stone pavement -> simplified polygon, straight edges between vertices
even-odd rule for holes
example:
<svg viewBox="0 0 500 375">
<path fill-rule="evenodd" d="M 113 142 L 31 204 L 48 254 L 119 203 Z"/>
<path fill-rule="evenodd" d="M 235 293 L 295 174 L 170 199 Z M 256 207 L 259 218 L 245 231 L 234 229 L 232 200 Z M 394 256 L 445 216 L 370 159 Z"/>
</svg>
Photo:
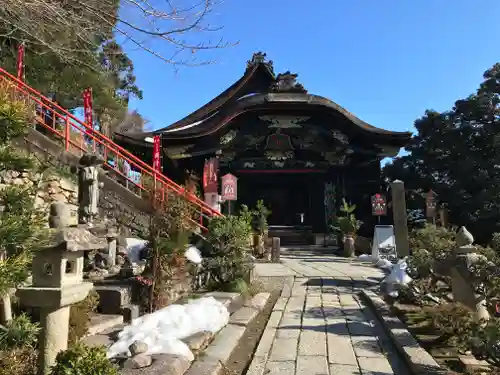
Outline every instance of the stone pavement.
<svg viewBox="0 0 500 375">
<path fill-rule="evenodd" d="M 258 264 L 255 271 L 258 277 L 292 277 L 294 282 L 286 285 L 274 309 L 255 354 L 247 375 L 355 375 L 383 375 L 408 373 L 372 313 L 360 303 L 356 292 L 362 288 L 374 288 L 383 276 L 382 272 L 367 264 L 330 255 L 316 254 L 306 251 L 291 251 L 281 256 L 283 264 Z"/>
</svg>

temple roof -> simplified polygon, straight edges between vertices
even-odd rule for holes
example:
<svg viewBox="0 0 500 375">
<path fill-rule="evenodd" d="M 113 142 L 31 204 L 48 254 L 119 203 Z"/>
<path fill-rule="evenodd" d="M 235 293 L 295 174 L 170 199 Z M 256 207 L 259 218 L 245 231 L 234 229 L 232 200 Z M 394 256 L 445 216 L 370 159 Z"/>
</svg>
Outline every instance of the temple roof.
<svg viewBox="0 0 500 375">
<path fill-rule="evenodd" d="M 137 143 L 152 142 L 145 139 L 159 134 L 165 140 L 197 138 L 216 132 L 238 116 L 249 111 L 265 109 L 277 109 L 282 110 L 287 108 L 326 111 L 343 118 L 361 131 L 369 135 L 399 143 L 403 146 L 411 139 L 411 132 L 395 132 L 375 127 L 363 121 L 330 99 L 308 93 L 304 86 L 297 82 L 297 75 L 287 72 L 275 75 L 272 61 L 267 61 L 265 53 L 259 52 L 254 54 L 248 62 L 243 76 L 222 93 L 192 113 L 180 120 L 166 127 L 148 133 L 124 134 L 116 134 L 117 138 L 127 142 Z"/>
</svg>

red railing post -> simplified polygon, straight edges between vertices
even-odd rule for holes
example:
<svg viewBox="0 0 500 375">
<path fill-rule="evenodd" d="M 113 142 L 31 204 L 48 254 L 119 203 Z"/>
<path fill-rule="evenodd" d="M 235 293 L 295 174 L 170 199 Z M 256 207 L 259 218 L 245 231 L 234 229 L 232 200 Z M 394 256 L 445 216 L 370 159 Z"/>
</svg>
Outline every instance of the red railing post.
<svg viewBox="0 0 500 375">
<path fill-rule="evenodd" d="M 66 151 L 69 151 L 70 147 L 70 141 L 71 131 L 70 126 L 71 128 L 70 120 L 68 116 L 66 116 L 65 125 L 65 147 Z"/>
<path fill-rule="evenodd" d="M 157 197 L 157 174 L 156 170 L 153 170 L 153 193 L 156 200 Z"/>
</svg>

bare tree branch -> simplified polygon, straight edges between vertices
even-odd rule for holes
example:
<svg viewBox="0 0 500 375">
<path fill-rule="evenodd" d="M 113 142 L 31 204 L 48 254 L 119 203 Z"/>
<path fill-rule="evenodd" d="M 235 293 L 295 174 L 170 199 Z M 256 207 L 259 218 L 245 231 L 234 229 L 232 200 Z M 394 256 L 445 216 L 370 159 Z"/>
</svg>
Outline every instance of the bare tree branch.
<svg viewBox="0 0 500 375">
<path fill-rule="evenodd" d="M 2 0 L 0 11 L 0 38 L 7 39 L 17 43 L 24 42 L 41 53 L 52 52 L 66 62 L 84 64 L 88 58 L 87 54 L 97 42 L 111 39 L 116 34 L 121 35 L 125 40 L 170 64 L 192 66 L 209 64 L 214 61 L 198 59 L 197 51 L 223 48 L 235 45 L 221 40 L 215 42 L 199 40 L 199 32 L 217 32 L 222 28 L 212 26 L 207 20 L 217 0 Z M 185 52 L 189 57 L 182 56 Z"/>
</svg>

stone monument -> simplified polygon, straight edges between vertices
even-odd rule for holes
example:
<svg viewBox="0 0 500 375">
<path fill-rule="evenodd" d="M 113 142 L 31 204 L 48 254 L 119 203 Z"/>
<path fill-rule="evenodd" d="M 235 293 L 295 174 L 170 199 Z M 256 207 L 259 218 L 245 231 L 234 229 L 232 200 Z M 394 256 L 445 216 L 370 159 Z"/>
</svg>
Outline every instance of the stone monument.
<svg viewBox="0 0 500 375">
<path fill-rule="evenodd" d="M 24 306 L 40 308 L 40 320 L 41 326 L 39 364 L 39 374 L 43 375 L 49 372 L 50 367 L 54 365 L 56 356 L 59 352 L 67 349 L 69 322 L 70 306 L 85 299 L 94 284 L 83 281 L 84 251 L 107 249 L 107 243 L 93 235 L 86 228 L 72 227 L 63 227 L 65 221 L 59 220 L 57 228 L 53 228 L 50 233 L 48 245 L 35 253 L 32 265 L 32 286 L 18 288 L 17 294 Z M 51 207 L 51 213 L 57 213 L 59 217 L 65 217 L 65 208 L 59 203 L 54 203 Z M 57 221 L 52 217 L 50 221 L 52 228 Z"/>
<path fill-rule="evenodd" d="M 475 312 L 476 319 L 485 321 L 489 320 L 490 316 L 487 309 L 484 295 L 476 292 L 477 282 L 474 278 L 470 268 L 479 262 L 486 261 L 486 257 L 476 252 L 476 248 L 472 245 L 474 240 L 472 235 L 463 225 L 456 234 L 456 242 L 458 247 L 453 252 L 453 257 L 451 261 L 451 281 L 454 300 L 462 304 Z"/>
<path fill-rule="evenodd" d="M 409 246 L 408 233 L 407 218 L 405 194 L 404 181 L 396 180 L 391 183 L 392 204 L 394 227 L 394 232 L 396 247 L 396 251 L 400 259 L 409 255 Z"/>
<path fill-rule="evenodd" d="M 281 249 L 280 242 L 280 237 L 274 237 L 272 238 L 271 257 L 271 261 L 274 263 L 279 263 L 280 261 L 280 253 Z"/>
</svg>

